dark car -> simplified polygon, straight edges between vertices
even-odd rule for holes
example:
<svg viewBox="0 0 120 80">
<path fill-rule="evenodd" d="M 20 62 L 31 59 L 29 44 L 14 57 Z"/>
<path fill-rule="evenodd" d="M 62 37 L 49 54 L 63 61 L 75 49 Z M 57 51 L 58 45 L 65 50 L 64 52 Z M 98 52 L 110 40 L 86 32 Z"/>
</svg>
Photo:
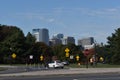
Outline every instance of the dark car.
<svg viewBox="0 0 120 80">
<path fill-rule="evenodd" d="M 69 65 L 69 63 L 70 62 L 66 61 L 61 62 L 65 65 Z"/>
</svg>

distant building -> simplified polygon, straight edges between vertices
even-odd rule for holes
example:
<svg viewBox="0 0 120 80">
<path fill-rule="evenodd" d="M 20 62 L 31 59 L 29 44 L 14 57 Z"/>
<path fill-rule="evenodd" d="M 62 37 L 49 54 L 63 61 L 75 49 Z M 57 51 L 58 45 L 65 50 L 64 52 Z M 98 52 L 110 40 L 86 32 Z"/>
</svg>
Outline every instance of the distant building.
<svg viewBox="0 0 120 80">
<path fill-rule="evenodd" d="M 64 36 L 64 35 L 60 33 L 58 34 L 54 34 L 52 38 L 51 40 L 50 38 L 50 46 L 52 46 L 62 44 L 62 40 Z"/>
<path fill-rule="evenodd" d="M 57 45 L 62 44 L 62 43 L 61 39 L 53 38 L 50 40 L 50 46 L 54 46 Z"/>
<path fill-rule="evenodd" d="M 93 37 L 89 37 L 87 38 L 79 39 L 78 41 L 78 45 L 83 45 L 81 46 L 88 45 L 92 45 L 94 42 L 94 38 Z"/>
<path fill-rule="evenodd" d="M 35 36 L 36 40 L 36 42 L 43 42 L 47 44 L 48 46 L 49 44 L 49 33 L 48 29 L 42 28 L 44 29 L 33 29 L 33 35 Z"/>
<path fill-rule="evenodd" d="M 33 29 L 32 31 L 34 37 L 35 35 L 36 41 L 37 42 L 41 41 L 40 40 L 40 34 L 39 36 L 40 32 L 39 34 L 39 29 Z"/>
<path fill-rule="evenodd" d="M 87 37 L 89 38 L 85 38 L 78 40 L 78 45 L 79 45 L 85 48 L 89 47 L 94 44 L 94 38 L 92 37 Z"/>
<path fill-rule="evenodd" d="M 65 45 L 69 44 L 67 43 L 71 43 L 75 44 L 75 40 L 74 37 L 64 37 L 62 40 L 62 44 Z"/>
<path fill-rule="evenodd" d="M 53 38 L 62 39 L 63 39 L 64 35 L 60 33 L 58 34 L 54 34 Z"/>
</svg>

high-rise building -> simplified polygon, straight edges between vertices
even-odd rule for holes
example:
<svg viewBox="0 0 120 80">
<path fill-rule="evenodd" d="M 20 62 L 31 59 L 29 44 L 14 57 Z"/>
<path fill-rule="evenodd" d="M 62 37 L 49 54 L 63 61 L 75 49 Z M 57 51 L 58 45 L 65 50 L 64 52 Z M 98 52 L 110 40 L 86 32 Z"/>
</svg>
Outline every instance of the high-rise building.
<svg viewBox="0 0 120 80">
<path fill-rule="evenodd" d="M 74 37 L 64 37 L 62 40 L 62 44 L 65 45 L 69 44 L 67 43 L 71 43 L 75 44 L 75 40 Z"/>
<path fill-rule="evenodd" d="M 33 29 L 33 35 L 35 36 L 36 40 L 36 42 L 43 42 L 47 44 L 48 46 L 49 44 L 49 33 L 48 29 L 42 28 L 44 29 Z"/>
<path fill-rule="evenodd" d="M 54 46 L 57 45 L 62 44 L 62 40 L 64 35 L 60 33 L 58 34 L 54 34 L 52 38 L 51 40 L 50 38 L 50 46 Z"/>
<path fill-rule="evenodd" d="M 36 41 L 37 42 L 41 41 L 39 39 L 40 35 L 39 37 L 39 29 L 33 29 L 32 31 L 34 37 L 35 35 Z"/>
<path fill-rule="evenodd" d="M 50 41 L 50 46 L 54 46 L 57 45 L 62 44 L 62 40 L 56 38 L 52 38 Z"/>
<path fill-rule="evenodd" d="M 94 38 L 93 37 L 89 37 L 87 38 L 79 39 L 78 41 L 78 45 L 83 46 L 88 45 L 92 45 L 94 42 Z"/>
</svg>

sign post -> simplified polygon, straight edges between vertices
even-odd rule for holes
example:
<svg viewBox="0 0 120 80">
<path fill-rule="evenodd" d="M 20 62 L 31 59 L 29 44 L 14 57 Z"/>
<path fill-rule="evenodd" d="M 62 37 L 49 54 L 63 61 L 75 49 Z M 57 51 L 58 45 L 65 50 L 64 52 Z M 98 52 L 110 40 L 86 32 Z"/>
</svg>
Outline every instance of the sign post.
<svg viewBox="0 0 120 80">
<path fill-rule="evenodd" d="M 29 56 L 30 60 L 30 66 L 31 66 L 33 58 L 33 55 L 31 55 Z"/>
<path fill-rule="evenodd" d="M 70 55 L 69 51 L 70 52 L 69 48 L 66 48 L 65 51 L 66 53 L 65 54 L 67 62 Z"/>
<path fill-rule="evenodd" d="M 16 62 L 15 61 L 15 60 L 17 56 L 15 53 L 12 53 L 11 57 L 12 57 L 13 60 L 12 60 L 11 64 Z"/>
<path fill-rule="evenodd" d="M 67 59 L 68 58 L 70 54 L 69 55 L 70 50 L 67 48 L 65 49 L 66 55 Z"/>
<path fill-rule="evenodd" d="M 78 62 L 80 58 L 77 54 L 76 59 Z"/>
<path fill-rule="evenodd" d="M 43 61 L 44 58 L 41 54 L 40 59 L 40 61 Z"/>
<path fill-rule="evenodd" d="M 85 57 L 86 55 L 86 68 L 88 68 L 88 59 L 89 51 L 90 50 L 86 49 L 83 51 L 84 55 Z"/>
<path fill-rule="evenodd" d="M 104 60 L 104 58 L 102 57 L 100 57 L 100 62 L 103 62 Z"/>
</svg>

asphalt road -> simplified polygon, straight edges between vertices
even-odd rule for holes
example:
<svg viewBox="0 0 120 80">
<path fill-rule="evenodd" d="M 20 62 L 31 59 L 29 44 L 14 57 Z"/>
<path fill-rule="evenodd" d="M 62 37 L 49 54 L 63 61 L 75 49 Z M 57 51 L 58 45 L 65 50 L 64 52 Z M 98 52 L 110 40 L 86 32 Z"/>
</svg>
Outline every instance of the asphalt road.
<svg viewBox="0 0 120 80">
<path fill-rule="evenodd" d="M 100 73 L 102 74 L 83 74 L 69 75 L 60 75 L 46 76 L 24 76 L 14 77 L 16 76 L 10 77 L 0 77 L 0 80 L 120 80 L 120 73 L 112 74 L 114 73 L 108 73 L 104 74 Z"/>
</svg>

